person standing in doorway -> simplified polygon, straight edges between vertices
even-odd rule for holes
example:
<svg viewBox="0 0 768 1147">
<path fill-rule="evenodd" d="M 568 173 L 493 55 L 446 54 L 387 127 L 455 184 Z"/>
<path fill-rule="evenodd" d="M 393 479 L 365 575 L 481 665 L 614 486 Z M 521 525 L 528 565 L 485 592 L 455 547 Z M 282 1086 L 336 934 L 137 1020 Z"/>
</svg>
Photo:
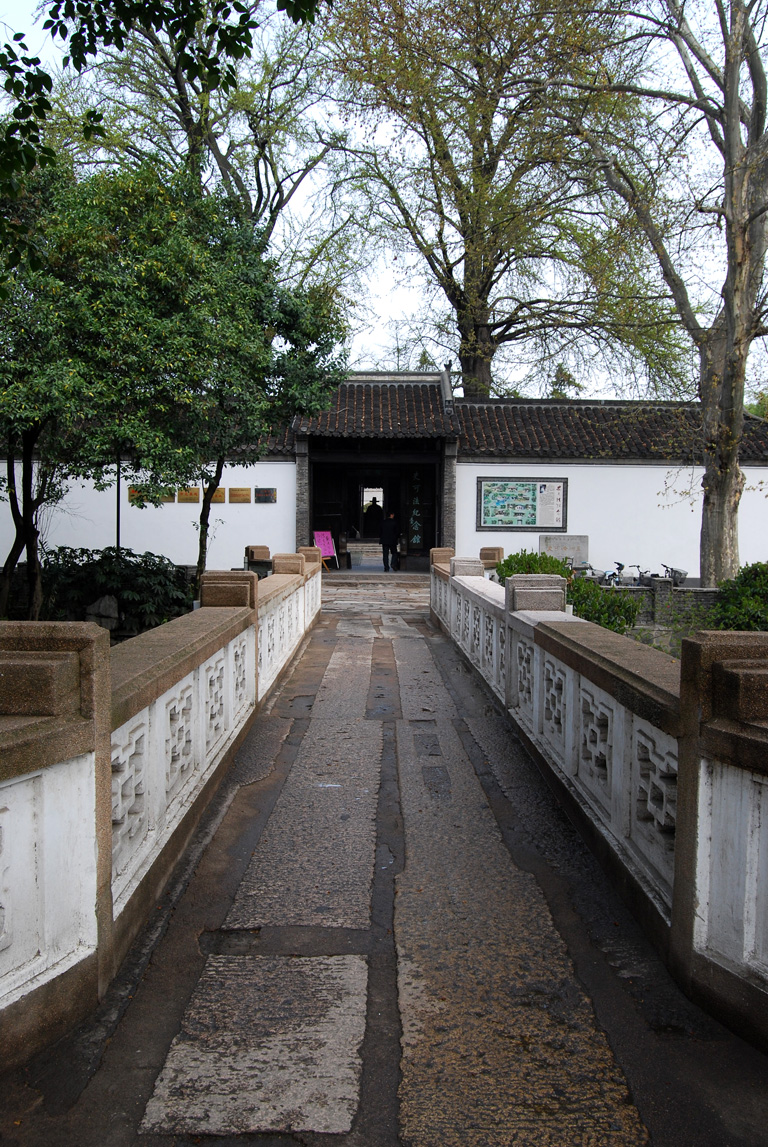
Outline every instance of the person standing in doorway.
<svg viewBox="0 0 768 1147">
<path fill-rule="evenodd" d="M 399 539 L 399 525 L 395 517 L 395 512 L 391 510 L 381 526 L 381 539 L 383 555 L 383 563 L 385 572 L 390 571 L 390 555 L 391 557 L 391 568 L 396 572 L 399 568 L 398 543 Z"/>
<path fill-rule="evenodd" d="M 363 515 L 363 526 L 364 536 L 370 538 L 375 538 L 379 533 L 382 526 L 384 516 L 382 507 L 378 502 L 376 497 L 373 496 Z"/>
</svg>

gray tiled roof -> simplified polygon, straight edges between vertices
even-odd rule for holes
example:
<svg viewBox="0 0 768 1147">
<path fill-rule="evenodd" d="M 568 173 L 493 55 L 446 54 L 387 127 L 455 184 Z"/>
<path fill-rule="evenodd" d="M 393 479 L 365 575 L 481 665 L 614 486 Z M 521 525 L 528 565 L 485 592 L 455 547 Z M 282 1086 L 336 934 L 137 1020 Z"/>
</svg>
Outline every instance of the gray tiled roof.
<svg viewBox="0 0 768 1147">
<path fill-rule="evenodd" d="M 414 373 L 403 375 L 372 373 L 356 375 L 340 387 L 329 410 L 316 416 L 297 416 L 291 427 L 275 432 L 269 440 L 269 454 L 292 455 L 296 434 L 328 438 L 377 439 L 456 439 L 460 459 L 490 458 L 695 462 L 701 458 L 701 412 L 697 403 L 661 403 L 605 400 L 493 399 L 482 401 L 459 398 L 447 409 L 438 375 Z M 768 464 L 768 422 L 747 417 L 741 453 L 744 462 Z"/>
</svg>

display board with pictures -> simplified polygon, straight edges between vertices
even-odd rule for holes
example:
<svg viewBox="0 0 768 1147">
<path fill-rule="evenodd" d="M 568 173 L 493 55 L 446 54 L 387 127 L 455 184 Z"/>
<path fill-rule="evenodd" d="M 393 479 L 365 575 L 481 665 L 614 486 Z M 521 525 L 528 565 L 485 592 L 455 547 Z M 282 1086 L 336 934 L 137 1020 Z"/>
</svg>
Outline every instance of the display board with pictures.
<svg viewBox="0 0 768 1147">
<path fill-rule="evenodd" d="M 477 479 L 477 510 L 476 529 L 490 531 L 567 531 L 567 479 L 547 478 L 498 478 L 482 477 Z"/>
</svg>

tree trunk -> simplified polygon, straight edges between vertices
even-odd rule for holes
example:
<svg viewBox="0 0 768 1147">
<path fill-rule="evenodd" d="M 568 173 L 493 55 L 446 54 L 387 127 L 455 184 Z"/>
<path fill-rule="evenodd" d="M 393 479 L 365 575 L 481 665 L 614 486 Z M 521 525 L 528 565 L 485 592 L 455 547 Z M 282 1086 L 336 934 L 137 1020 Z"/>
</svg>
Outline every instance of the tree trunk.
<svg viewBox="0 0 768 1147">
<path fill-rule="evenodd" d="M 221 481 L 225 461 L 223 457 L 217 460 L 216 470 L 213 478 L 203 483 L 203 494 L 201 510 L 199 520 L 199 542 L 198 557 L 195 578 L 195 596 L 199 597 L 200 580 L 206 568 L 209 528 L 210 509 L 213 496 Z"/>
<path fill-rule="evenodd" d="M 491 363 L 497 347 L 491 336 L 488 323 L 469 316 L 465 318 L 459 316 L 458 322 L 461 339 L 459 356 L 462 374 L 462 381 L 465 398 L 483 399 L 490 396 L 492 382 Z"/>
<path fill-rule="evenodd" d="M 26 551 L 27 565 L 28 605 L 28 620 L 39 620 L 43 598 L 41 570 L 38 547 L 39 532 L 33 522 L 27 528 Z"/>
<path fill-rule="evenodd" d="M 24 550 L 24 538 L 17 534 L 14 539 L 13 543 L 0 575 L 0 618 L 7 618 L 13 573 Z"/>
<path fill-rule="evenodd" d="M 11 585 L 14 572 L 25 546 L 22 514 L 19 506 L 16 479 L 16 467 L 15 442 L 11 437 L 7 445 L 6 468 L 9 505 L 16 532 L 11 549 L 6 559 L 0 579 L 0 617 L 7 617 Z"/>
<path fill-rule="evenodd" d="M 27 561 L 28 607 L 28 620 L 38 620 L 42 603 L 42 583 L 38 549 L 39 531 L 36 524 L 36 515 L 45 494 L 38 491 L 39 497 L 35 492 L 35 474 L 34 451 L 42 430 L 41 426 L 22 433 L 22 501 L 21 510 L 23 525 L 23 535 Z M 43 492 L 46 483 L 38 476 Z"/>
<path fill-rule="evenodd" d="M 723 335 L 722 327 L 711 329 L 701 348 L 700 392 L 703 419 L 704 469 L 702 484 L 704 493 L 700 542 L 700 574 L 702 586 L 714 587 L 718 582 L 735 577 L 739 568 L 738 510 L 745 479 L 739 464 L 739 451 L 743 428 L 743 396 L 748 346 L 746 338 L 736 339 Z"/>
<path fill-rule="evenodd" d="M 737 462 L 731 467 L 722 471 L 715 466 L 707 467 L 702 482 L 704 494 L 700 543 L 700 573 L 702 586 L 714 587 L 720 581 L 736 577 L 739 567 L 738 528 L 738 508 L 745 481 L 744 476 Z"/>
</svg>

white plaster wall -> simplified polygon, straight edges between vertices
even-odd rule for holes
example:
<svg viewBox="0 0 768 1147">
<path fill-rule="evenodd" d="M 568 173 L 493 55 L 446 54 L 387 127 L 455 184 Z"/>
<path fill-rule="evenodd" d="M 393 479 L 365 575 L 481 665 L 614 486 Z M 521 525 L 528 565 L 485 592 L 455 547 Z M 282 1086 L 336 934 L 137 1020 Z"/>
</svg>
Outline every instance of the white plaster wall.
<svg viewBox="0 0 768 1147">
<path fill-rule="evenodd" d="M 556 462 L 513 462 L 458 463 L 457 468 L 456 555 L 476 556 L 482 546 L 503 546 L 505 555 L 524 549 L 538 552 L 540 533 L 552 532 L 484 531 L 476 530 L 476 497 L 477 477 L 549 479 L 568 479 L 567 533 L 589 536 L 589 561 L 597 568 L 613 569 L 614 562 L 636 563 L 661 573 L 661 563 L 686 569 L 692 578 L 699 576 L 699 538 L 701 519 L 701 468 L 682 470 L 650 465 L 562 464 Z M 768 560 L 768 468 L 749 467 L 745 469 L 747 484 L 740 507 L 740 564 Z"/>
<path fill-rule="evenodd" d="M 231 465 L 225 468 L 222 484 L 228 491 L 230 487 L 250 487 L 252 498 L 254 487 L 276 487 L 278 501 L 273 504 L 214 504 L 211 508 L 211 536 L 207 564 L 209 569 L 242 568 L 245 545 L 267 544 L 273 552 L 295 552 L 296 469 L 293 460 L 261 462 L 249 467 Z M 195 565 L 197 558 L 198 534 L 196 528 L 201 505 L 172 503 L 140 509 L 128 501 L 128 482 L 121 484 L 121 545 L 138 553 L 151 552 L 164 555 L 178 564 Z M 115 545 L 116 490 L 96 491 L 90 483 L 73 483 L 63 501 L 46 512 L 43 522 L 43 538 L 47 546 L 64 545 L 94 549 Z M 0 502 L 0 562 L 9 551 L 13 536 L 11 517 L 7 502 Z"/>
</svg>

